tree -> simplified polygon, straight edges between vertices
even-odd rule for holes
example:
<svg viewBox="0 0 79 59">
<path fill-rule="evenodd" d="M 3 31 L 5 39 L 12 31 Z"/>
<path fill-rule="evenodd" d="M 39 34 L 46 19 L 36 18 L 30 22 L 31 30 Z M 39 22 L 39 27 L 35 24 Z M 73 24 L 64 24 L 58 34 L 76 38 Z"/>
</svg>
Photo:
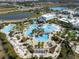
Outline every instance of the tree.
<svg viewBox="0 0 79 59">
<path fill-rule="evenodd" d="M 35 56 L 30 59 L 39 59 L 37 58 L 39 57 Z"/>
<path fill-rule="evenodd" d="M 49 57 L 43 58 L 46 59 L 53 59 L 50 55 Z"/>
<path fill-rule="evenodd" d="M 63 41 L 61 45 L 62 48 L 59 56 L 58 59 L 62 59 L 60 58 L 65 59 L 74 59 L 75 57 L 73 52 L 70 46 L 69 47 L 69 42 L 67 41 Z"/>
<path fill-rule="evenodd" d="M 6 39 L 6 35 L 5 34 L 0 32 L 0 39 L 2 40 Z"/>
</svg>

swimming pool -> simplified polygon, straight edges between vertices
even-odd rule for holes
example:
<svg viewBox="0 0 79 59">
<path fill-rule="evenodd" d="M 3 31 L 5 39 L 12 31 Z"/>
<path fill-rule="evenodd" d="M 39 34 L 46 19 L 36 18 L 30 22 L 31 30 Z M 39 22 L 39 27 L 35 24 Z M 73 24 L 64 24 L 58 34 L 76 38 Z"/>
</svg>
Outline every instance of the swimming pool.
<svg viewBox="0 0 79 59">
<path fill-rule="evenodd" d="M 56 7 L 51 7 L 48 9 L 53 10 L 59 10 L 59 11 L 67 9 L 65 8 L 67 7 L 58 6 Z"/>
<path fill-rule="evenodd" d="M 44 42 L 48 41 L 49 37 L 48 34 L 44 34 L 41 36 L 37 36 L 39 37 L 34 36 L 33 39 L 34 39 L 38 42 Z"/>
<path fill-rule="evenodd" d="M 45 24 L 41 27 L 43 28 L 45 33 L 56 32 L 54 31 L 59 31 L 60 27 L 58 25 L 54 24 Z"/>
<path fill-rule="evenodd" d="M 45 24 L 39 27 L 37 24 L 31 24 L 30 27 L 23 33 L 27 36 L 29 36 L 34 37 L 32 38 L 39 42 L 43 42 L 48 41 L 49 37 L 49 34 L 47 33 L 58 31 L 60 30 L 60 27 L 54 24 Z M 33 33 L 32 35 L 32 31 L 35 29 L 38 29 L 39 28 L 44 30 L 44 33 L 40 36 L 41 35 L 35 36 Z"/>
<path fill-rule="evenodd" d="M 13 28 L 15 25 L 16 24 L 8 24 L 10 25 L 6 26 L 2 29 L 1 28 L 1 32 L 5 33 L 9 33 Z"/>
<path fill-rule="evenodd" d="M 32 36 L 31 32 L 32 34 L 32 30 L 37 29 L 38 25 L 36 24 L 31 24 L 33 25 L 29 25 L 31 26 L 23 33 L 28 36 Z"/>
</svg>

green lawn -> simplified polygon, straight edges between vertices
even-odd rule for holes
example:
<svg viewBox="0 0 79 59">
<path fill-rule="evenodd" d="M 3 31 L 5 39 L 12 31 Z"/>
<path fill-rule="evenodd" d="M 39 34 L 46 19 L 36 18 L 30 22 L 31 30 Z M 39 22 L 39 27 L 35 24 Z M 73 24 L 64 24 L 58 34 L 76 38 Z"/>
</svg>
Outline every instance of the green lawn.
<svg viewBox="0 0 79 59">
<path fill-rule="evenodd" d="M 79 59 L 79 54 L 76 54 L 75 52 L 75 59 Z"/>
</svg>

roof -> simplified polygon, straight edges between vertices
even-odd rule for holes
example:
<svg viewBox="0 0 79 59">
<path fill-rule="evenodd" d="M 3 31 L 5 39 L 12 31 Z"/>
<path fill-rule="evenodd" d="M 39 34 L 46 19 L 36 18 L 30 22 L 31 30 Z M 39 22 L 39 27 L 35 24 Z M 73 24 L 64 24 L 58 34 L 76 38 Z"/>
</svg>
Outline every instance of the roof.
<svg viewBox="0 0 79 59">
<path fill-rule="evenodd" d="M 51 17 L 55 15 L 56 14 L 48 13 L 41 16 L 46 17 Z"/>
<path fill-rule="evenodd" d="M 79 45 L 77 46 L 76 47 L 76 48 L 75 52 L 79 54 Z"/>
<path fill-rule="evenodd" d="M 40 19 L 44 20 L 43 19 L 47 21 L 48 20 L 55 18 L 56 14 L 54 13 L 49 13 L 45 14 L 38 18 Z"/>
</svg>

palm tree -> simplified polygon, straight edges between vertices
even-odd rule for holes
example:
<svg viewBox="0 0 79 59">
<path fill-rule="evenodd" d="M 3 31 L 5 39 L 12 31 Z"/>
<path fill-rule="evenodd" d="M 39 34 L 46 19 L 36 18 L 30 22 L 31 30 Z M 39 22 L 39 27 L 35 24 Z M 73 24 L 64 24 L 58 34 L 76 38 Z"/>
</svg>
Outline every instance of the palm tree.
<svg viewBox="0 0 79 59">
<path fill-rule="evenodd" d="M 61 49 L 60 55 L 59 55 L 58 59 L 75 59 L 75 55 L 74 55 L 73 51 L 69 45 L 69 42 L 67 41 L 63 41 L 61 45 L 62 48 Z"/>
<path fill-rule="evenodd" d="M 75 58 L 72 48 L 70 46 L 69 42 L 70 42 L 69 38 L 65 36 L 69 31 L 69 29 L 65 29 L 62 34 L 61 32 L 60 35 L 61 33 L 61 37 L 57 32 L 57 35 L 55 35 L 60 42 L 61 43 L 61 48 L 62 46 L 60 54 L 58 58 L 59 59 L 74 59 Z M 55 38 L 55 40 L 56 40 L 56 39 Z M 63 41 L 63 39 L 64 39 L 64 40 Z M 60 41 L 60 40 L 61 40 L 62 41 Z"/>
</svg>

